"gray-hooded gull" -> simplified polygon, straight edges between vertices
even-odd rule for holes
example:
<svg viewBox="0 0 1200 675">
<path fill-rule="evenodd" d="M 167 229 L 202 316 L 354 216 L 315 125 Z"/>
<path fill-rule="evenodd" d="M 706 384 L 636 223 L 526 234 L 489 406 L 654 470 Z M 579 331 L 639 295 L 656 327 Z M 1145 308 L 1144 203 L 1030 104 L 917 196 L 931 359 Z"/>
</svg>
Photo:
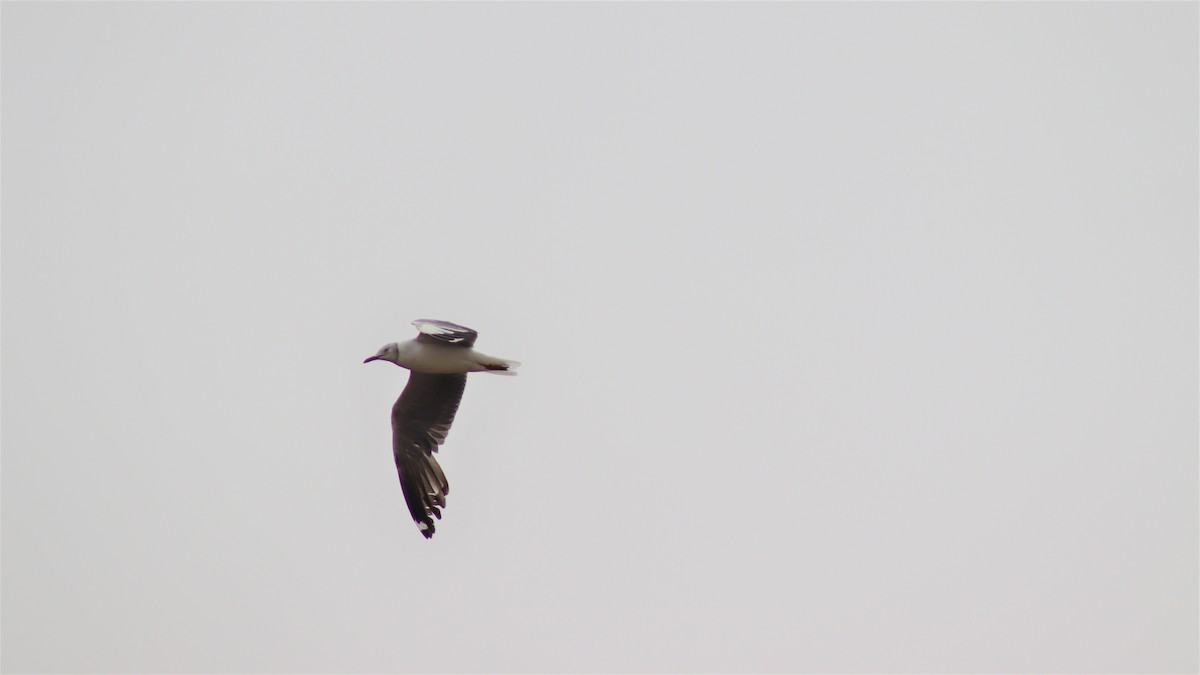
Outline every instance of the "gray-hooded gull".
<svg viewBox="0 0 1200 675">
<path fill-rule="evenodd" d="M 385 345 L 373 356 L 363 361 L 387 360 L 411 371 L 408 382 L 392 409 L 393 447 L 395 461 L 403 493 L 411 515 L 418 528 L 428 540 L 435 533 L 434 518 L 440 519 L 448 489 L 446 476 L 433 455 L 444 441 L 453 421 L 465 387 L 467 372 L 481 372 L 514 375 L 519 362 L 488 356 L 472 349 L 478 334 L 474 330 L 446 321 L 421 319 L 413 322 L 420 334 L 414 339 Z"/>
</svg>

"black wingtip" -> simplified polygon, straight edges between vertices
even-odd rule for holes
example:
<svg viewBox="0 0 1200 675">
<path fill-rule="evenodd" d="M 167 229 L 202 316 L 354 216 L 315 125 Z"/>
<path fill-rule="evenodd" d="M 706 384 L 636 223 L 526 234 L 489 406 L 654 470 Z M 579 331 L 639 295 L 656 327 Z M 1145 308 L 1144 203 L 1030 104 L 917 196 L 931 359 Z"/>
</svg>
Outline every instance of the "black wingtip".
<svg viewBox="0 0 1200 675">
<path fill-rule="evenodd" d="M 435 527 L 432 519 L 426 518 L 426 519 L 415 521 L 419 531 L 427 539 L 431 539 L 435 532 Z"/>
</svg>

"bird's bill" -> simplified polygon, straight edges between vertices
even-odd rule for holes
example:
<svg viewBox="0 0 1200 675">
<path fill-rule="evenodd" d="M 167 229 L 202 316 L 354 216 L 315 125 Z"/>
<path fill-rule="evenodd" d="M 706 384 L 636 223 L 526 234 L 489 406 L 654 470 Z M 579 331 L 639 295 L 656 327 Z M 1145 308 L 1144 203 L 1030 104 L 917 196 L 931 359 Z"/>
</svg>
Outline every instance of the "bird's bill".
<svg viewBox="0 0 1200 675">
<path fill-rule="evenodd" d="M 364 364 L 381 358 L 380 355 L 374 355 L 364 360 Z"/>
</svg>

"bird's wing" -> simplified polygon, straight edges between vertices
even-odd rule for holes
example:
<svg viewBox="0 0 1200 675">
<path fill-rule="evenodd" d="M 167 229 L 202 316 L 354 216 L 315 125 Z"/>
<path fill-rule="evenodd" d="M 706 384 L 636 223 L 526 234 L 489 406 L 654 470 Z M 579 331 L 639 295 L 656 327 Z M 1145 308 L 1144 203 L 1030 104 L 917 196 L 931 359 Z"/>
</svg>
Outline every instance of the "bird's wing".
<svg viewBox="0 0 1200 675">
<path fill-rule="evenodd" d="M 422 333 L 417 337 L 418 341 L 465 347 L 472 347 L 477 337 L 477 332 L 472 329 L 446 321 L 436 320 L 420 319 L 411 323 Z"/>
<path fill-rule="evenodd" d="M 444 441 L 453 421 L 465 387 L 466 374 L 440 375 L 412 371 L 406 386 L 392 409 L 393 442 L 394 456 L 401 485 L 412 518 L 426 538 L 431 538 L 435 530 L 433 518 L 441 518 L 440 507 L 445 507 L 445 497 L 448 493 L 448 482 L 433 454 Z"/>
</svg>

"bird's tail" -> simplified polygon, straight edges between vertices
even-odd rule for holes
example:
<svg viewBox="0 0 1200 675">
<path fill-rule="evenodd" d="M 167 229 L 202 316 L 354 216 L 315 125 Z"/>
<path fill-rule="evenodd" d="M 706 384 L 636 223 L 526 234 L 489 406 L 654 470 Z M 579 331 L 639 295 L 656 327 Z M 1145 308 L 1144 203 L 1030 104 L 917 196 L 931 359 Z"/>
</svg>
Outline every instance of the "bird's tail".
<svg viewBox="0 0 1200 675">
<path fill-rule="evenodd" d="M 487 360 L 481 364 L 487 369 L 483 372 L 488 372 L 496 374 L 513 376 L 517 375 L 516 370 L 521 364 L 517 361 L 501 359 L 493 357 L 487 357 Z"/>
</svg>

